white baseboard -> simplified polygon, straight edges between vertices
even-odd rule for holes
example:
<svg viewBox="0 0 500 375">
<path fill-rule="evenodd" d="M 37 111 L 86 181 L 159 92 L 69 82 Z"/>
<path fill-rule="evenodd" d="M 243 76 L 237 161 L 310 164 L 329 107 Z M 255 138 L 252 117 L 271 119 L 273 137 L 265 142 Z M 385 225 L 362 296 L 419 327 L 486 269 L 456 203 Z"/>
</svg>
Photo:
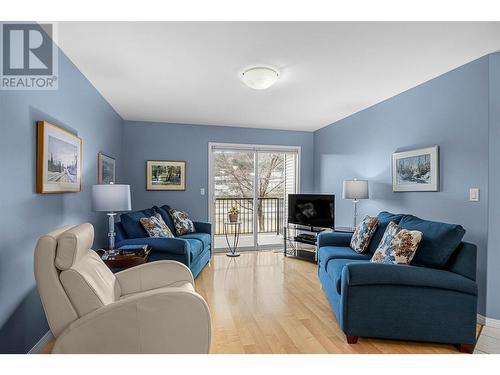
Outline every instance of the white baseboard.
<svg viewBox="0 0 500 375">
<path fill-rule="evenodd" d="M 500 320 L 489 318 L 484 316 L 480 314 L 478 314 L 477 317 L 477 322 L 482 325 L 494 328 L 496 328 L 500 329 Z"/>
<path fill-rule="evenodd" d="M 39 354 L 43 352 L 43 350 L 50 341 L 54 339 L 54 337 L 51 332 L 52 331 L 49 331 L 44 334 L 36 344 L 31 348 L 27 354 Z"/>
<path fill-rule="evenodd" d="M 484 325 L 485 325 L 486 321 L 486 319 L 483 315 L 479 314 L 477 314 L 477 324 Z"/>
</svg>

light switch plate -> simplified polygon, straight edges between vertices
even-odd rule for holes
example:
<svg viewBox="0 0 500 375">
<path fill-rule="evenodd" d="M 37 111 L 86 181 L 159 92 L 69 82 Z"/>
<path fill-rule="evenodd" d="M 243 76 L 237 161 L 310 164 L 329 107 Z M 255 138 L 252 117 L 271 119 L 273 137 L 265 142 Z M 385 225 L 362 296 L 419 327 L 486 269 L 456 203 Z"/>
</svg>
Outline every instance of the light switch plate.
<svg viewBox="0 0 500 375">
<path fill-rule="evenodd" d="M 200 188 L 200 193 L 203 197 L 205 194 L 205 188 Z"/>
<path fill-rule="evenodd" d="M 469 200 L 472 201 L 479 201 L 479 188 L 470 188 L 469 193 Z"/>
</svg>

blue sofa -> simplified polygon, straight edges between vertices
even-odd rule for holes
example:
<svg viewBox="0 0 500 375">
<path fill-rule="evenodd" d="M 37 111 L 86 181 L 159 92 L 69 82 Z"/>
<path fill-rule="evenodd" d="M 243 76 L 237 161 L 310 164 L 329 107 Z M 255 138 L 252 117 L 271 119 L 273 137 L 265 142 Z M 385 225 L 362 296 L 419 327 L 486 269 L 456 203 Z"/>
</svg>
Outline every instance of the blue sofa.
<svg viewBox="0 0 500 375">
<path fill-rule="evenodd" d="M 378 215 L 379 224 L 367 252 L 361 255 L 350 248 L 351 233 L 330 232 L 319 234 L 317 243 L 319 279 L 340 326 L 347 337 L 348 343 L 353 344 L 361 337 L 434 342 L 456 344 L 461 352 L 472 352 L 476 341 L 477 299 L 478 290 L 476 282 L 476 245 L 460 241 L 465 232 L 461 226 L 423 220 L 414 216 L 382 212 Z M 395 221 L 403 228 L 420 230 L 424 234 L 411 265 L 402 265 L 371 263 L 370 260 L 390 220 Z"/>
<path fill-rule="evenodd" d="M 120 222 L 115 224 L 116 242 L 116 247 L 135 244 L 149 244 L 153 249 L 149 257 L 149 261 L 162 260 L 174 260 L 183 263 L 190 268 L 195 278 L 210 260 L 211 256 L 211 223 L 193 221 L 196 232 L 174 237 L 176 238 L 157 238 L 149 237 L 139 221 L 141 217 L 149 217 L 158 212 L 161 216 L 174 235 L 175 235 L 175 228 L 169 212 L 170 207 L 165 205 L 160 207 L 156 206 L 148 209 L 126 213 L 120 215 Z"/>
</svg>

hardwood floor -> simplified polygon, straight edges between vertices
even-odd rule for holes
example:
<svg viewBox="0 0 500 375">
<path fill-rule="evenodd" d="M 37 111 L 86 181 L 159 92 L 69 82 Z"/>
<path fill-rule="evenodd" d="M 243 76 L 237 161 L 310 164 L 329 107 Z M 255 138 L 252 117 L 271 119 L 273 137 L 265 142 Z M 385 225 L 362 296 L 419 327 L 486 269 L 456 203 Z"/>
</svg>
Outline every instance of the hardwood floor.
<svg viewBox="0 0 500 375">
<path fill-rule="evenodd" d="M 212 340 L 211 353 L 359 353 L 369 353 L 378 354 L 397 353 L 454 354 L 459 352 L 451 345 L 383 340 L 360 338 L 357 344 L 349 345 L 338 325 L 317 277 L 315 264 L 292 258 L 285 258 L 282 253 L 268 252 L 245 252 L 238 258 L 230 258 L 222 254 L 215 254 L 211 262 L 196 279 L 196 289 L 206 300 L 210 308 L 212 317 Z"/>
</svg>

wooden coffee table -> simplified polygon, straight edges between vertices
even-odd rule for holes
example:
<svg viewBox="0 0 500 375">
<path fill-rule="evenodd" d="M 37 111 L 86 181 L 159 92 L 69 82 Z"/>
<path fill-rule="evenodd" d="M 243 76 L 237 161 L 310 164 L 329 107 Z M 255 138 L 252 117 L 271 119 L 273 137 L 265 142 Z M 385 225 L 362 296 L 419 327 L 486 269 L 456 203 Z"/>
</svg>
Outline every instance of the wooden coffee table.
<svg viewBox="0 0 500 375">
<path fill-rule="evenodd" d="M 117 269 L 121 269 L 121 270 L 137 266 L 146 263 L 149 255 L 151 251 L 151 247 L 147 246 L 149 247 L 141 254 L 123 255 L 120 254 L 106 257 L 107 256 L 103 256 L 102 258 L 104 262 L 109 268 L 114 270 Z"/>
</svg>

